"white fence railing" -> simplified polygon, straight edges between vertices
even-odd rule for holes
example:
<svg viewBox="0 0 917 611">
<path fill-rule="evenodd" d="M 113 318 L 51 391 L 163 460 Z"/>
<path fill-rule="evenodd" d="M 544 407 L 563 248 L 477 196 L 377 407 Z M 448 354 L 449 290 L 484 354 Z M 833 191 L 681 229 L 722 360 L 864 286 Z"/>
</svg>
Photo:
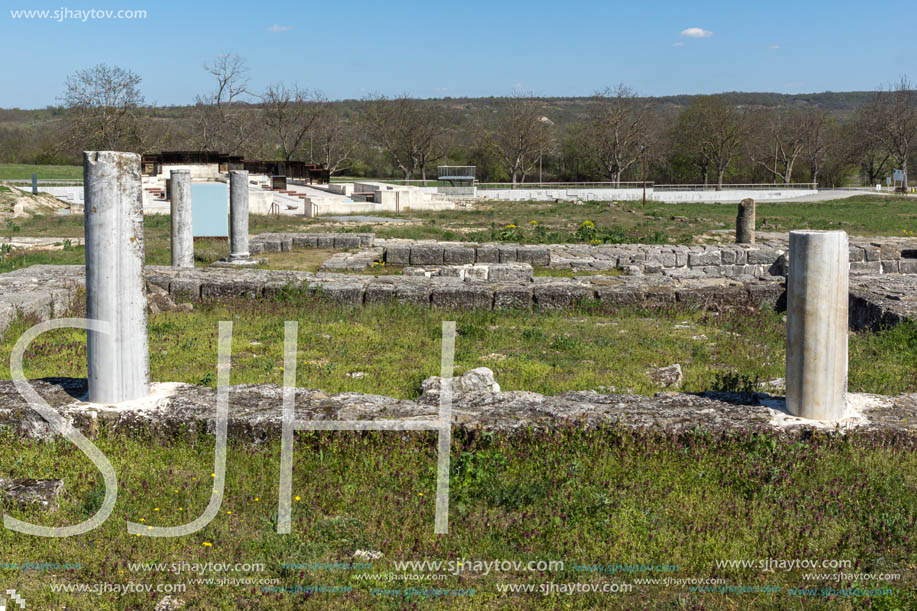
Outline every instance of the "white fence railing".
<svg viewBox="0 0 917 611">
<path fill-rule="evenodd" d="M 724 184 L 718 187 L 716 184 L 660 184 L 654 186 L 654 191 L 705 191 L 728 190 L 813 190 L 817 189 L 817 183 L 752 183 L 748 184 Z"/>
</svg>

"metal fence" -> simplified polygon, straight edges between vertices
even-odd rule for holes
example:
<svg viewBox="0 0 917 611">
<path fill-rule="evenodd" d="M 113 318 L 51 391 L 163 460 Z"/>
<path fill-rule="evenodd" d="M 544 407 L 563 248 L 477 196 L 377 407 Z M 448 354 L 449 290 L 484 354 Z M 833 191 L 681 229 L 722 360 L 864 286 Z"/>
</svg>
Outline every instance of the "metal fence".
<svg viewBox="0 0 917 611">
<path fill-rule="evenodd" d="M 502 182 L 503 183 L 476 183 L 477 189 L 536 189 L 540 190 L 549 189 L 643 189 L 644 182 L 545 182 L 519 183 L 514 184 Z M 648 180 L 645 184 L 647 189 L 653 189 L 653 183 Z"/>
<path fill-rule="evenodd" d="M 83 179 L 39 179 L 37 182 L 39 186 L 83 186 Z M 0 180 L 0 184 L 7 184 L 15 186 L 23 185 L 21 186 L 31 187 L 32 183 L 31 179 L 6 179 Z"/>
</svg>

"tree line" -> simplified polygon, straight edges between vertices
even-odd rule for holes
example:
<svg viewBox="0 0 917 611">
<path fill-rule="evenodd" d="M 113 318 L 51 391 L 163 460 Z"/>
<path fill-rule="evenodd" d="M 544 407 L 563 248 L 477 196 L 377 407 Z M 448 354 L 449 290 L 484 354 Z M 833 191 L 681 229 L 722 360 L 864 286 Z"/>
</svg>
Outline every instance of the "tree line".
<svg viewBox="0 0 917 611">
<path fill-rule="evenodd" d="M 31 124 L 3 121 L 5 113 L 14 118 L 17 111 L 0 111 L 0 162 L 41 163 L 76 163 L 82 150 L 127 150 L 146 153 L 164 150 L 213 150 L 254 159 L 300 160 L 324 165 L 337 175 L 426 180 L 435 177 L 435 165 L 476 165 L 479 182 L 584 181 L 682 183 L 702 184 L 814 182 L 824 186 L 881 183 L 895 169 L 903 170 L 905 187 L 917 154 L 917 89 L 906 77 L 868 96 L 850 113 L 809 104 L 779 105 L 762 93 L 755 104 L 753 94 L 681 96 L 676 103 L 641 97 L 624 84 L 600 90 L 577 106 L 576 113 L 565 112 L 564 101 L 540 98 L 521 91 L 478 108 L 469 100 L 432 100 L 371 94 L 360 100 L 331 102 L 318 91 L 280 82 L 256 92 L 250 88 L 249 68 L 243 58 L 225 53 L 203 66 L 210 89 L 197 95 L 193 106 L 165 107 L 147 103 L 141 91 L 141 77 L 127 69 L 103 64 L 75 72 L 65 81 L 59 105 L 33 113 Z"/>
</svg>

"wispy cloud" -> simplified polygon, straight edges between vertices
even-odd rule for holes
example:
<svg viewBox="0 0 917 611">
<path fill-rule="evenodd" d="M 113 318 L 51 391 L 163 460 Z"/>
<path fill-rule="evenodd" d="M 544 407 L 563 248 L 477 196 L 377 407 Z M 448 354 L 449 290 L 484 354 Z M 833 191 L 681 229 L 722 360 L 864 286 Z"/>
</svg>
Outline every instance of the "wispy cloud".
<svg viewBox="0 0 917 611">
<path fill-rule="evenodd" d="M 684 47 L 685 45 L 685 43 L 680 41 L 678 42 L 672 43 L 671 47 Z"/>
<path fill-rule="evenodd" d="M 689 38 L 707 38 L 712 37 L 714 33 L 705 29 L 697 27 L 692 27 L 683 30 L 680 32 L 681 36 Z"/>
<path fill-rule="evenodd" d="M 772 44 L 768 46 L 769 51 L 770 50 L 776 50 L 781 48 L 782 47 L 778 44 Z"/>
<path fill-rule="evenodd" d="M 283 26 L 275 24 L 271 26 L 264 29 L 267 31 L 276 33 L 280 32 L 284 32 L 292 30 L 293 28 L 289 26 Z"/>
</svg>

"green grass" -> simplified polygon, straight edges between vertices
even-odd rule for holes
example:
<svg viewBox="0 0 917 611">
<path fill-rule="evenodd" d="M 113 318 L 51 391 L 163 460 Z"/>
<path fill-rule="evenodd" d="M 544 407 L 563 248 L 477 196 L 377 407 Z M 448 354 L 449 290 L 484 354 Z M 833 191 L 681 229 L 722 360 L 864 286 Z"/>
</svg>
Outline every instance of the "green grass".
<svg viewBox="0 0 917 611">
<path fill-rule="evenodd" d="M 457 321 L 456 371 L 460 372 L 482 366 L 491 367 L 504 390 L 526 390 L 551 395 L 570 390 L 597 390 L 650 394 L 658 391 L 644 371 L 680 362 L 684 375 L 684 391 L 756 390 L 758 384 L 784 376 L 784 315 L 774 312 L 708 313 L 684 309 L 607 311 L 592 307 L 545 314 L 505 311 L 445 312 L 408 306 L 382 305 L 345 309 L 319 299 L 300 297 L 294 291 L 286 301 L 241 300 L 196 305 L 193 313 L 160 313 L 149 318 L 152 379 L 215 385 L 215 345 L 219 320 L 234 320 L 232 383 L 282 383 L 283 321 L 299 320 L 297 385 L 332 392 L 356 391 L 405 398 L 417 397 L 422 379 L 438 374 L 442 319 Z M 906 322 L 884 332 L 855 334 L 850 339 L 850 391 L 886 394 L 917 392 L 917 324 Z M 39 335 L 26 353 L 26 375 L 30 377 L 64 376 L 85 377 L 85 331 L 62 329 Z M 32 323 L 21 318 L 8 329 L 0 343 L 0 378 L 9 379 L 9 358 L 14 342 Z M 355 371 L 367 374 L 358 380 L 347 376 Z"/>
<path fill-rule="evenodd" d="M 37 173 L 39 180 L 58 179 L 83 179 L 83 170 L 82 166 L 72 165 L 39 165 L 17 164 L 0 164 L 0 180 L 30 180 L 32 173 Z"/>
<path fill-rule="evenodd" d="M 835 442 L 818 435 L 802 443 L 752 434 L 717 440 L 700 436 L 675 439 L 613 428 L 588 431 L 565 429 L 549 434 L 523 434 L 512 437 L 458 433 L 453 438 L 449 535 L 433 534 L 436 453 L 433 433 L 300 433 L 294 449 L 292 534 L 276 534 L 279 458 L 277 441 L 253 446 L 230 442 L 225 495 L 215 519 L 195 535 L 157 539 L 128 535 L 126 520 L 162 527 L 187 523 L 202 513 L 212 494 L 213 437 L 169 439 L 101 433 L 94 441 L 110 460 L 118 476 L 119 497 L 112 516 L 95 531 L 66 539 L 43 539 L 0 530 L 4 562 L 83 563 L 83 569 L 49 572 L 0 570 L 4 588 L 15 588 L 33 608 L 150 609 L 162 595 L 52 593 L 48 584 L 128 583 L 187 584 L 188 591 L 177 595 L 196 609 L 638 609 L 836 609 L 839 600 L 788 594 L 788 587 L 849 587 L 829 580 L 804 581 L 803 570 L 716 569 L 716 561 L 801 558 L 856 560 L 849 573 L 901 573 L 901 581 L 859 582 L 860 587 L 891 588 L 891 595 L 849 599 L 840 609 L 913 609 L 915 604 L 914 508 L 917 504 L 917 453 L 913 438 L 886 443 L 855 436 Z M 49 514 L 14 506 L 5 511 L 18 519 L 55 527 L 86 520 L 98 508 L 104 489 L 100 475 L 82 453 L 65 440 L 38 443 L 3 435 L 0 475 L 65 479 L 60 510 Z M 718 578 L 733 586 L 779 586 L 778 594 L 693 593 L 685 586 L 637 585 L 627 594 L 500 594 L 497 584 L 582 583 L 631 583 L 639 577 Z M 395 572 L 393 561 L 451 560 L 563 561 L 563 570 L 448 574 L 444 581 L 395 583 L 355 576 Z M 258 585 L 222 586 L 190 583 L 199 577 L 272 579 L 283 586 L 349 586 L 352 592 L 315 595 L 264 593 Z M 176 574 L 131 570 L 130 563 L 261 563 L 265 569 L 252 573 Z M 281 562 L 348 562 L 355 549 L 379 550 L 385 555 L 367 570 L 282 569 Z M 607 575 L 576 571 L 576 564 L 677 564 L 678 572 Z M 474 596 L 411 598 L 374 595 L 370 589 L 407 587 L 474 588 Z"/>
</svg>

